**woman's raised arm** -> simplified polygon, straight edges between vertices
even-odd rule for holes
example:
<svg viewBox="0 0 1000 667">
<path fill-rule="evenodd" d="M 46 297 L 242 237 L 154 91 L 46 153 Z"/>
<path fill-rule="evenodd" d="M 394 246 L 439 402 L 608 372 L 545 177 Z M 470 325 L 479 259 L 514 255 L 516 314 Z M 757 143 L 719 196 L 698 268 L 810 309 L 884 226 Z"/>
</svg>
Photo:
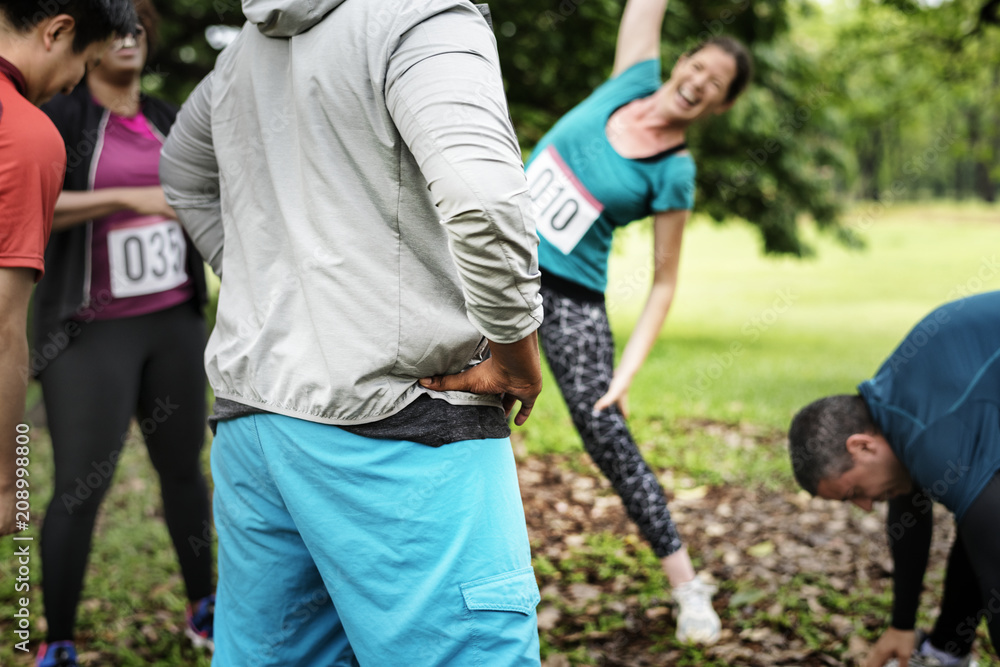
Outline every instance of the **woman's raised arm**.
<svg viewBox="0 0 1000 667">
<path fill-rule="evenodd" d="M 663 21 L 669 0 L 627 0 L 620 24 L 616 47 L 616 51 L 612 77 L 616 76 L 638 62 L 660 57 L 660 40 Z"/>
</svg>

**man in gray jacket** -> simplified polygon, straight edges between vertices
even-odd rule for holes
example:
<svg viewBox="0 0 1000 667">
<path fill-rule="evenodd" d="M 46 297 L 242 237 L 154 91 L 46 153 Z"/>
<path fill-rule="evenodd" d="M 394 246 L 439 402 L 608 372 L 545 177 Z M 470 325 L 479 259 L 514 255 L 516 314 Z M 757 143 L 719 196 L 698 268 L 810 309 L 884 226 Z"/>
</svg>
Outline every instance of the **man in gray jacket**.
<svg viewBox="0 0 1000 667">
<path fill-rule="evenodd" d="M 535 233 L 518 146 L 507 114 L 495 43 L 486 19 L 465 0 L 243 0 L 248 23 L 187 101 L 164 148 L 160 171 L 167 198 L 201 252 L 222 277 L 217 323 L 205 352 L 208 375 L 217 398 L 212 463 L 220 554 L 214 665 L 397 665 L 538 664 L 535 608 L 538 598 L 505 415 L 520 401 L 516 424 L 526 420 L 541 386 L 535 331 L 541 320 Z"/>
</svg>

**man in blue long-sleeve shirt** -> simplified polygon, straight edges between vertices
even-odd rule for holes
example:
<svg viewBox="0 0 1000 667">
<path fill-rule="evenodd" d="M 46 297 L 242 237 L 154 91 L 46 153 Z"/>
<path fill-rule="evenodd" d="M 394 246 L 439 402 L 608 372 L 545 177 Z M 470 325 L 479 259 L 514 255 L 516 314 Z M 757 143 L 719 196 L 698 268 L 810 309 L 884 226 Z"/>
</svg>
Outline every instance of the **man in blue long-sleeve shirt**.
<svg viewBox="0 0 1000 667">
<path fill-rule="evenodd" d="M 789 432 L 790 452 L 795 476 L 805 490 L 825 498 L 849 501 L 868 511 L 876 500 L 889 500 L 888 530 L 894 563 L 894 599 L 892 623 L 872 650 L 865 667 L 880 667 L 894 657 L 901 665 L 967 665 L 978 624 L 985 617 L 994 646 L 1000 646 L 1000 439 L 1000 292 L 991 292 L 948 303 L 933 311 L 914 327 L 873 378 L 858 385 L 858 395 L 828 396 L 805 407 L 794 419 Z M 933 502 L 940 502 L 955 514 L 958 533 L 949 558 L 942 611 L 931 634 L 918 643 L 914 624 L 930 546 Z"/>
</svg>

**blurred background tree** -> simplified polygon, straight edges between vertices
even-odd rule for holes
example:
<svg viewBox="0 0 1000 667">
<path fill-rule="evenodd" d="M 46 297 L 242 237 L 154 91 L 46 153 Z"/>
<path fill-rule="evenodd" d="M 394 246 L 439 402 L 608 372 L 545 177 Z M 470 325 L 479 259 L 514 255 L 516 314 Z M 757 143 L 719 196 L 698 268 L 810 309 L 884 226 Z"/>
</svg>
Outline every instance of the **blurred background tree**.
<svg viewBox="0 0 1000 667">
<path fill-rule="evenodd" d="M 673 0 L 664 26 L 662 54 L 665 77 L 678 56 L 702 39 L 721 34 L 735 36 L 750 46 L 757 63 L 753 85 L 731 112 L 704 122 L 688 135 L 698 166 L 697 208 L 718 221 L 743 219 L 758 227 L 766 252 L 809 254 L 797 224 L 808 218 L 849 245 L 859 245 L 865 225 L 844 220 L 845 205 L 858 198 L 882 205 L 928 197 L 996 201 L 1000 179 L 1000 0 L 706 0 Z M 556 120 L 606 79 L 611 69 L 622 0 L 504 0 L 491 6 L 511 113 L 522 147 L 527 153 Z M 218 53 L 205 34 L 215 26 L 240 26 L 244 19 L 238 0 L 158 0 L 162 18 L 160 51 L 152 56 L 144 83 L 150 90 L 180 104 L 210 69 Z"/>
</svg>

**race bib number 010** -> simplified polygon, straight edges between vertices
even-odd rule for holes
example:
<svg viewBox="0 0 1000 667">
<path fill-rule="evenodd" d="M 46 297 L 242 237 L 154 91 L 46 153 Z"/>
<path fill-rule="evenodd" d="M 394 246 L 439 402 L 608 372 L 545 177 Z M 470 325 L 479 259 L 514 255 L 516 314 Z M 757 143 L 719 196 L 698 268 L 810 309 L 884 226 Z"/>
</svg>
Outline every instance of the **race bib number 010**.
<svg viewBox="0 0 1000 667">
<path fill-rule="evenodd" d="M 188 278 L 186 270 L 186 246 L 182 231 L 178 223 L 172 220 L 164 221 L 142 226 L 123 228 L 110 231 L 108 235 L 109 264 L 112 295 L 116 298 L 134 297 L 162 292 L 183 284 Z"/>
<path fill-rule="evenodd" d="M 530 198 L 533 204 L 539 234 L 565 254 L 572 251 L 603 211 L 603 205 L 594 198 L 574 175 L 553 146 L 549 146 L 536 158 L 532 161 L 526 172 Z"/>
</svg>

